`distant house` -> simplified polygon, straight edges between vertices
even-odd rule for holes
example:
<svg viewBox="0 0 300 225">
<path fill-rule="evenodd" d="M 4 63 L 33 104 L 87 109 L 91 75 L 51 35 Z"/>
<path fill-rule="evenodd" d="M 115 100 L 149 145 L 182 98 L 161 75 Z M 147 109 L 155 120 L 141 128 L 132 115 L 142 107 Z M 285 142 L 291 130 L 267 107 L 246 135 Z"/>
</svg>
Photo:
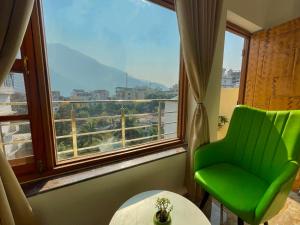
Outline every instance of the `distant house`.
<svg viewBox="0 0 300 225">
<path fill-rule="evenodd" d="M 70 97 L 71 100 L 80 101 L 86 101 L 91 100 L 92 96 L 90 92 L 86 92 L 85 90 L 81 89 L 73 89 L 73 90 Z"/>
<path fill-rule="evenodd" d="M 239 87 L 240 83 L 240 75 L 241 71 L 239 70 L 235 70 L 229 69 L 227 72 L 226 69 L 223 69 L 222 78 L 222 87 L 228 88 L 232 88 Z"/>
<path fill-rule="evenodd" d="M 147 90 L 146 88 L 131 88 L 121 87 L 117 87 L 116 90 L 116 98 L 122 100 L 132 100 L 141 99 L 145 99 L 145 94 Z"/>
<path fill-rule="evenodd" d="M 20 157 L 24 155 L 28 155 L 28 151 L 32 151 L 31 150 L 26 142 L 31 139 L 31 133 L 20 132 L 20 126 L 23 126 L 18 123 L 2 122 L 0 128 L 0 143 L 4 143 L 17 142 L 12 144 L 7 145 L 1 144 L 0 147 L 5 152 L 8 159 L 12 159 Z M 12 115 L 17 113 L 12 107 L 9 103 L 13 102 L 12 97 L 17 94 L 20 94 L 16 88 L 17 82 L 15 81 L 15 77 L 11 74 L 9 74 L 4 82 L 0 88 L 0 102 L 3 104 L 0 104 L 0 115 Z M 27 123 L 26 121 L 22 124 Z"/>
<path fill-rule="evenodd" d="M 3 84 L 0 88 L 0 102 L 2 103 L 4 103 L 0 105 L 0 115 L 9 115 L 14 114 L 11 105 L 7 104 L 5 104 L 11 102 L 11 98 L 14 93 L 15 95 L 14 82 L 14 77 L 10 75 L 6 78 L 6 79 Z"/>
<path fill-rule="evenodd" d="M 109 98 L 109 91 L 105 90 L 95 90 L 91 92 L 90 91 L 92 100 L 108 100 Z"/>
</svg>

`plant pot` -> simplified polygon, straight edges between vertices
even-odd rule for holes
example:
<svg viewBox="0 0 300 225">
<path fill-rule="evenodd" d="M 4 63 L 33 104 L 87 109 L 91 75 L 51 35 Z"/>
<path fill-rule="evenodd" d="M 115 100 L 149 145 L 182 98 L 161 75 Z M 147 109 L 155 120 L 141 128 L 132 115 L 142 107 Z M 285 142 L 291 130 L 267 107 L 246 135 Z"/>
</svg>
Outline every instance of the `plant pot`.
<svg viewBox="0 0 300 225">
<path fill-rule="evenodd" d="M 167 221 L 163 222 L 160 222 L 158 218 L 160 216 L 158 216 L 160 213 L 160 211 L 159 211 L 155 213 L 153 219 L 154 224 L 157 225 L 170 225 L 171 223 L 171 218 L 169 214 Z"/>
</svg>

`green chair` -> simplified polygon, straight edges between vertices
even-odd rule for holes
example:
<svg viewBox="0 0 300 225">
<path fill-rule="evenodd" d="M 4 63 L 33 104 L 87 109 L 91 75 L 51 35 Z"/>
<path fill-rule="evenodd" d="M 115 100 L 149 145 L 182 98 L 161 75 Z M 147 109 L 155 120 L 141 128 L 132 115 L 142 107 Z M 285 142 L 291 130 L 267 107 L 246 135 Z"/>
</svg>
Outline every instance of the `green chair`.
<svg viewBox="0 0 300 225">
<path fill-rule="evenodd" d="M 278 213 L 284 205 L 299 167 L 300 155 L 300 110 L 282 111 L 268 111 L 260 110 L 244 106 L 237 106 L 234 111 L 226 137 L 219 141 L 200 147 L 195 153 L 194 164 L 195 180 L 206 192 L 205 196 L 202 201 L 200 207 L 203 207 L 208 198 L 209 194 L 238 216 L 238 224 L 244 224 L 244 221 L 250 224 L 256 225 L 261 223 L 268 224 L 268 220 Z"/>
</svg>

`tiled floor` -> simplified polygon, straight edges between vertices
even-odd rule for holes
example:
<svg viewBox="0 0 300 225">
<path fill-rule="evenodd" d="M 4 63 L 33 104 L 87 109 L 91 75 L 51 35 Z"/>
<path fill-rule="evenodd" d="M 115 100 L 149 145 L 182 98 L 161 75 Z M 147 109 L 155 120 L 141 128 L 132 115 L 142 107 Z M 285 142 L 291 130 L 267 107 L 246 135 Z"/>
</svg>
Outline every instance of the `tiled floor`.
<svg viewBox="0 0 300 225">
<path fill-rule="evenodd" d="M 289 197 L 284 207 L 278 215 L 277 215 L 269 221 L 269 225 L 300 225 L 300 194 L 294 193 L 296 192 L 291 192 Z M 234 215 L 228 210 L 224 208 L 223 213 L 223 219 L 221 219 L 220 206 L 219 202 L 213 201 L 212 211 L 211 222 L 212 225 L 237 225 L 237 217 Z M 222 221 L 222 223 L 219 222 Z"/>
</svg>

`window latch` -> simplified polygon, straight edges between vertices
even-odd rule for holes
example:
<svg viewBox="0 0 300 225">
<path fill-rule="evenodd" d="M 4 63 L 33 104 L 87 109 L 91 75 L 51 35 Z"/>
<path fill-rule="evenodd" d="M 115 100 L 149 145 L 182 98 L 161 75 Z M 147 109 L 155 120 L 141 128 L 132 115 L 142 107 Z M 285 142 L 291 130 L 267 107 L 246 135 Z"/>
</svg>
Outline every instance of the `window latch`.
<svg viewBox="0 0 300 225">
<path fill-rule="evenodd" d="M 26 75 L 29 75 L 28 63 L 28 59 L 29 60 L 27 56 L 25 56 L 23 60 L 23 62 L 24 70 Z"/>
</svg>

